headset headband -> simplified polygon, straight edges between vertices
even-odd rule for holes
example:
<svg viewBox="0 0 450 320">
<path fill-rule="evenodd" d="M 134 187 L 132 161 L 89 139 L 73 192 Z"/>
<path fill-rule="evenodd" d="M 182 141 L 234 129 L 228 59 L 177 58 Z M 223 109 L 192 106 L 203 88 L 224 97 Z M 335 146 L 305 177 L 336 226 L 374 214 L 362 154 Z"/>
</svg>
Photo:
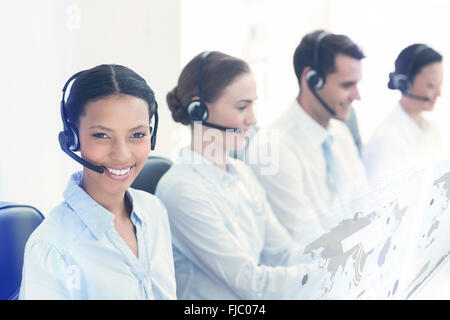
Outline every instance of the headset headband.
<svg viewBox="0 0 450 320">
<path fill-rule="evenodd" d="M 412 82 L 412 72 L 416 61 L 419 56 L 424 50 L 428 48 L 429 47 L 423 44 L 419 44 L 415 49 L 412 55 L 411 59 L 409 59 L 409 61 L 406 75 L 411 82 Z"/>
<path fill-rule="evenodd" d="M 199 69 L 198 82 L 199 96 L 200 100 L 204 102 L 203 89 L 203 80 L 202 78 L 204 65 L 207 59 L 207 58 L 211 53 L 211 51 L 207 51 L 202 54 Z"/>
<path fill-rule="evenodd" d="M 60 106 L 61 111 L 61 115 L 63 126 L 64 131 L 68 131 L 69 127 L 66 107 L 65 100 L 65 94 L 67 89 L 71 82 L 75 79 L 81 74 L 87 70 L 77 72 L 68 79 L 63 87 L 62 92 L 62 98 Z M 151 133 L 151 150 L 154 150 L 156 143 L 156 138 L 158 127 L 159 116 L 158 115 L 158 105 L 155 96 L 154 99 L 153 105 L 149 106 L 149 110 L 150 122 L 152 117 L 151 113 L 154 112 L 155 120 L 152 132 Z"/>
<path fill-rule="evenodd" d="M 315 43 L 313 55 L 313 67 L 316 72 L 321 75 L 322 75 L 322 71 L 319 64 L 319 55 L 320 45 L 322 41 L 329 33 L 325 31 L 322 31 L 317 37 Z"/>
</svg>

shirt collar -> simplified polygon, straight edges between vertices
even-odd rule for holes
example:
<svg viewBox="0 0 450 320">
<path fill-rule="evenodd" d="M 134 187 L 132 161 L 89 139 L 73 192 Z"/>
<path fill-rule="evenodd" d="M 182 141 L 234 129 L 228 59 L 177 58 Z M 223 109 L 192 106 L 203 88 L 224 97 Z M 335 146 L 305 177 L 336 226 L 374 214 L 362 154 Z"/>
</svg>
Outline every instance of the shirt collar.
<svg viewBox="0 0 450 320">
<path fill-rule="evenodd" d="M 142 223 L 140 224 L 145 223 L 145 221 L 142 216 L 142 212 L 144 212 L 143 208 L 140 207 L 138 202 L 135 202 L 132 193 L 133 195 L 133 190 L 134 189 L 130 188 L 125 192 L 125 197 L 129 199 L 131 207 L 131 213 L 130 217 L 134 223 L 133 218 L 134 217 L 135 218 L 137 222 Z"/>
<path fill-rule="evenodd" d="M 68 204 L 79 217 L 87 227 L 94 235 L 98 239 L 100 239 L 106 231 L 114 227 L 114 214 L 113 214 L 97 202 L 85 191 L 79 186 L 83 176 L 83 172 L 79 171 L 72 175 L 63 194 L 65 200 Z M 128 197 L 133 209 L 133 199 L 130 193 L 127 190 L 126 197 Z M 133 214 L 140 220 L 142 220 L 140 216 L 132 209 Z"/>
<path fill-rule="evenodd" d="M 323 127 L 309 115 L 306 113 L 299 103 L 297 99 L 295 99 L 292 104 L 290 110 L 290 114 L 298 130 L 301 130 L 308 142 L 314 146 L 321 146 L 324 141 L 330 136 L 332 140 L 331 128 L 333 119 L 330 120 L 330 123 L 327 129 Z"/>
<path fill-rule="evenodd" d="M 184 164 L 192 167 L 192 169 L 203 177 L 208 180 L 212 180 L 218 182 L 223 186 L 229 186 L 235 184 L 238 180 L 237 171 L 234 165 L 234 160 L 227 156 L 227 172 L 220 169 L 216 166 L 209 160 L 204 157 L 200 154 L 195 151 L 191 150 L 188 146 L 180 150 L 180 162 Z"/>
</svg>

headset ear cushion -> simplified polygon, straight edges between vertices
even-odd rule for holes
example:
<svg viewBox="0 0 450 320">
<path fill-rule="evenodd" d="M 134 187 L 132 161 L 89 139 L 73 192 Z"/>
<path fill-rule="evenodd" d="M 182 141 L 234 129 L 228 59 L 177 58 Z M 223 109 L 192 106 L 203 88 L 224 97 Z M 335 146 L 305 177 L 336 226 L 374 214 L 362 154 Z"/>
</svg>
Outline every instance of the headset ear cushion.
<svg viewBox="0 0 450 320">
<path fill-rule="evenodd" d="M 79 149 L 78 138 L 73 129 L 69 129 L 69 131 L 63 131 L 59 132 L 58 139 L 61 149 L 66 150 L 74 151 L 78 151 Z"/>
<path fill-rule="evenodd" d="M 67 141 L 67 147 L 72 151 L 79 151 L 80 146 L 79 144 L 78 131 L 76 127 L 69 126 L 68 131 L 66 131 Z"/>
<path fill-rule="evenodd" d="M 398 89 L 399 90 L 403 93 L 405 93 L 409 92 L 411 88 L 411 84 L 407 76 L 403 74 L 394 74 L 392 77 L 392 82 L 394 89 Z"/>
<path fill-rule="evenodd" d="M 200 100 L 194 100 L 189 103 L 189 104 L 187 108 L 187 111 L 190 117 L 193 121 L 205 121 L 208 117 L 208 110 L 204 102 Z"/>
<path fill-rule="evenodd" d="M 68 145 L 67 142 L 67 132 L 65 131 L 61 131 L 60 133 L 59 131 L 58 139 L 61 149 L 65 150 L 65 148 L 66 150 Z"/>
<path fill-rule="evenodd" d="M 310 69 L 306 74 L 306 78 L 308 85 L 308 87 L 312 90 L 318 90 L 322 88 L 324 84 L 323 78 L 316 70 Z"/>
</svg>

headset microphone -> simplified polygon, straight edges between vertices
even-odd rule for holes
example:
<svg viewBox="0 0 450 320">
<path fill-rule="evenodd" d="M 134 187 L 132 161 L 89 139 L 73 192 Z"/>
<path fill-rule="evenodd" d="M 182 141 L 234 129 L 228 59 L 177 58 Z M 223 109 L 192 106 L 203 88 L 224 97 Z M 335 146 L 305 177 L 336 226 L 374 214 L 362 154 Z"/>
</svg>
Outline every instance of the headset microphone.
<svg viewBox="0 0 450 320">
<path fill-rule="evenodd" d="M 317 90 L 321 89 L 325 83 L 325 79 L 319 70 L 320 70 L 319 65 L 319 50 L 320 44 L 323 38 L 324 38 L 329 34 L 325 31 L 322 31 L 317 37 L 315 41 L 313 56 L 313 68 L 309 70 L 306 74 L 306 78 L 308 86 L 314 95 L 317 99 L 322 105 L 332 116 L 336 116 L 336 112 L 321 98 L 317 92 Z"/>
<path fill-rule="evenodd" d="M 414 95 L 409 93 L 404 93 L 402 94 L 410 98 L 422 101 L 428 102 L 431 100 L 427 97 Z"/>
<path fill-rule="evenodd" d="M 317 99 L 328 112 L 333 116 L 337 115 L 336 114 L 336 112 L 323 100 L 315 90 L 312 90 L 312 92 Z"/>
<path fill-rule="evenodd" d="M 236 128 L 226 127 L 214 124 L 204 121 L 203 120 L 202 125 L 213 128 L 218 129 L 224 131 L 233 131 L 234 133 L 238 133 L 242 131 L 242 129 Z"/>
</svg>

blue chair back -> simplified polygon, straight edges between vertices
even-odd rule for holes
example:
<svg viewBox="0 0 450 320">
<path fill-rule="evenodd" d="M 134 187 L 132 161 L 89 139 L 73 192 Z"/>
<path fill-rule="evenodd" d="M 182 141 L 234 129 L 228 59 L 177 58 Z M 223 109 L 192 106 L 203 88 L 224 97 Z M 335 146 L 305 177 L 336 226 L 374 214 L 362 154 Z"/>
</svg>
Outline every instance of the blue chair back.
<svg viewBox="0 0 450 320">
<path fill-rule="evenodd" d="M 133 188 L 145 191 L 154 194 L 156 189 L 157 184 L 159 180 L 167 171 L 171 167 L 173 163 L 170 159 L 162 157 L 156 156 L 150 156 L 147 161 L 144 167 L 135 180 L 131 186 Z"/>
<path fill-rule="evenodd" d="M 13 300 L 18 299 L 22 276 L 23 261 L 25 245 L 30 235 L 37 227 L 43 221 L 44 217 L 41 212 L 32 206 L 16 204 L 5 202 L 0 202 L 0 300 Z"/>
</svg>

